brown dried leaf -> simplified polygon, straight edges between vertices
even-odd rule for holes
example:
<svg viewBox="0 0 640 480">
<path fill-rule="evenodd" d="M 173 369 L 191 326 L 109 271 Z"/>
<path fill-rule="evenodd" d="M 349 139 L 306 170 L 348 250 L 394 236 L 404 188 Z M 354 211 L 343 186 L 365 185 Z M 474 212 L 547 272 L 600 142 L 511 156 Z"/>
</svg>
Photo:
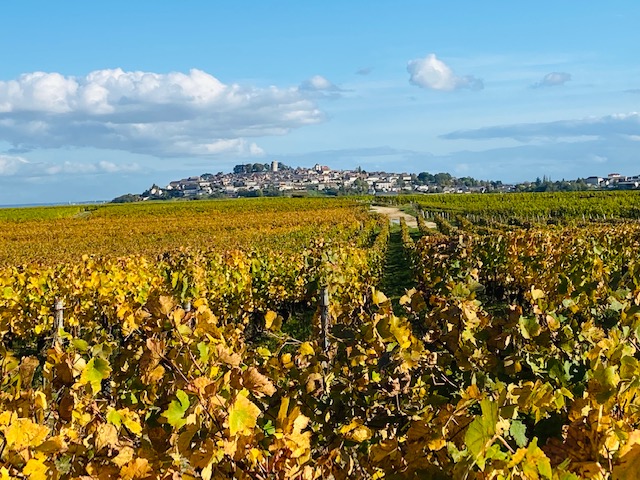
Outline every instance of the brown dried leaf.
<svg viewBox="0 0 640 480">
<path fill-rule="evenodd" d="M 251 367 L 244 372 L 243 379 L 244 387 L 251 391 L 256 397 L 261 397 L 265 395 L 271 396 L 277 391 L 270 379 L 259 372 L 257 368 Z"/>
<path fill-rule="evenodd" d="M 21 379 L 23 388 L 30 388 L 36 368 L 39 366 L 39 361 L 36 357 L 28 356 L 23 358 L 20 364 L 19 369 Z"/>
<path fill-rule="evenodd" d="M 216 348 L 217 348 L 217 352 L 219 360 L 228 365 L 236 367 L 240 365 L 242 358 L 240 355 L 231 351 L 219 343 Z"/>
<path fill-rule="evenodd" d="M 105 423 L 98 426 L 95 435 L 94 440 L 94 444 L 97 452 L 101 450 L 105 447 L 113 448 L 119 446 L 118 433 L 116 426 L 109 423 Z"/>
<path fill-rule="evenodd" d="M 72 416 L 73 410 L 75 406 L 75 400 L 71 392 L 67 391 L 62 395 L 58 408 L 58 413 L 61 419 L 68 422 L 72 420 Z"/>
</svg>

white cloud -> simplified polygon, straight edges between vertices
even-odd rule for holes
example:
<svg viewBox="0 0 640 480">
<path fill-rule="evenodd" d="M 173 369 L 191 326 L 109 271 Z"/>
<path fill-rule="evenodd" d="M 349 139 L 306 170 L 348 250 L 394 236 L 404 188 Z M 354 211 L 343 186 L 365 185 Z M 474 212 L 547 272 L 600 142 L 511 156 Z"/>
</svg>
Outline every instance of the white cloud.
<svg viewBox="0 0 640 480">
<path fill-rule="evenodd" d="M 560 86 L 571 80 L 572 78 L 571 74 L 564 72 L 552 72 L 547 74 L 538 82 L 535 83 L 530 87 L 535 88 L 549 87 L 556 86 Z"/>
<path fill-rule="evenodd" d="M 20 157 L 0 155 L 0 176 L 11 176 L 16 174 L 24 165 L 28 164 L 28 161 Z"/>
<path fill-rule="evenodd" d="M 435 90 L 444 91 L 451 91 L 461 89 L 481 90 L 485 87 L 482 80 L 469 75 L 465 76 L 457 76 L 449 66 L 437 58 L 435 54 L 430 54 L 422 59 L 415 59 L 408 62 L 407 70 L 410 75 L 410 83 L 419 87 Z"/>
<path fill-rule="evenodd" d="M 326 91 L 340 90 L 327 79 L 320 75 L 316 75 L 303 82 L 300 87 L 301 90 Z"/>
<path fill-rule="evenodd" d="M 302 82 L 299 87 L 299 91 L 303 94 L 315 98 L 323 98 L 334 99 L 342 97 L 344 90 L 330 81 L 326 78 L 320 75 L 316 75 Z"/>
<path fill-rule="evenodd" d="M 28 161 L 21 157 L 14 156 L 0 155 L 0 177 L 11 177 L 15 176 L 28 177 L 32 177 L 53 176 L 62 174 L 76 176 L 99 174 L 127 173 L 139 171 L 140 169 L 139 165 L 135 163 L 127 164 L 118 164 L 108 161 L 101 161 L 90 163 L 65 161 L 61 163 Z"/>
<path fill-rule="evenodd" d="M 273 86 L 266 88 L 246 87 L 235 84 L 225 84 L 206 72 L 194 69 L 187 74 L 176 72 L 165 74 L 145 72 L 126 72 L 120 69 L 94 71 L 83 77 L 66 77 L 58 73 L 31 72 L 9 81 L 0 81 L 0 138 L 22 150 L 70 146 L 114 149 L 163 157 L 224 154 L 245 156 L 262 155 L 262 151 L 250 138 L 284 134 L 292 129 L 321 122 L 325 117 L 313 101 L 318 91 L 333 91 L 337 88 L 322 76 L 315 76 L 299 87 L 280 88 Z"/>
<path fill-rule="evenodd" d="M 33 164 L 35 168 L 31 170 L 30 174 L 34 176 L 43 175 L 48 175 L 69 174 L 73 175 L 108 174 L 134 172 L 139 170 L 138 164 L 118 164 L 107 161 L 101 161 L 94 163 L 82 163 L 66 161 L 60 164 Z"/>
<path fill-rule="evenodd" d="M 456 140 L 463 139 L 485 139 L 508 138 L 524 142 L 541 139 L 553 139 L 551 140 L 585 137 L 599 138 L 608 137 L 623 137 L 630 139 L 640 134 L 640 114 L 636 112 L 625 114 L 616 114 L 599 117 L 589 117 L 580 119 L 535 123 L 505 125 L 486 127 L 478 129 L 454 131 L 441 136 L 440 138 Z"/>
<path fill-rule="evenodd" d="M 608 157 L 602 155 L 592 154 L 589 158 L 593 163 L 602 164 L 609 162 L 609 161 Z"/>
</svg>

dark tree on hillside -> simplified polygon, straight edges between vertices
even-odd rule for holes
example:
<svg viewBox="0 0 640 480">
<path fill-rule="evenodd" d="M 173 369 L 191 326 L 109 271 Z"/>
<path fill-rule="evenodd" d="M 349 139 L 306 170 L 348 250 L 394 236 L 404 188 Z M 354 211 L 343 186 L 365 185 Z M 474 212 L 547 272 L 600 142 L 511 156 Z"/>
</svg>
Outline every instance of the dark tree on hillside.
<svg viewBox="0 0 640 480">
<path fill-rule="evenodd" d="M 434 175 L 434 180 L 437 185 L 442 186 L 451 186 L 452 184 L 453 177 L 448 173 L 441 172 Z"/>
<path fill-rule="evenodd" d="M 137 202 L 142 200 L 141 196 L 136 194 L 126 194 L 115 198 L 110 202 L 112 203 L 128 203 Z"/>
</svg>

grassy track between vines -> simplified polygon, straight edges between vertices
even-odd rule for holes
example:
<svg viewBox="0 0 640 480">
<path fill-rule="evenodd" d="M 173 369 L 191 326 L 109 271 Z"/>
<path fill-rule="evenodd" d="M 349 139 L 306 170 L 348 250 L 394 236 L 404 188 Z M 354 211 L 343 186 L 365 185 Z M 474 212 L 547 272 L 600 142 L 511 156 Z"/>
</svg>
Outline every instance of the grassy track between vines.
<svg viewBox="0 0 640 480">
<path fill-rule="evenodd" d="M 398 300 L 404 295 L 406 290 L 415 286 L 410 264 L 405 254 L 401 239 L 401 231 L 399 226 L 393 225 L 391 231 L 387 253 L 386 263 L 383 277 L 379 288 L 390 298 L 395 308 L 399 307 Z"/>
</svg>

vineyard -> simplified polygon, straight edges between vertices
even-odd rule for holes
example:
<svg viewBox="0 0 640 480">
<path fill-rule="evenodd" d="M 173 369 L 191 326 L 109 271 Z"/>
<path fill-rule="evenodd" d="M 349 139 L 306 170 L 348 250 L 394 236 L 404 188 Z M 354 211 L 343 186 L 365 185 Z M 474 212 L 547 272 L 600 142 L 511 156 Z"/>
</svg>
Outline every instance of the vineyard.
<svg viewBox="0 0 640 480">
<path fill-rule="evenodd" d="M 364 199 L 264 199 L 252 201 L 197 202 L 2 212 L 0 222 L 0 479 L 144 479 L 148 478 L 345 479 L 636 479 L 640 468 L 640 230 L 637 193 L 565 195 L 438 195 L 388 199 L 418 216 L 418 230 L 372 214 Z"/>
</svg>

